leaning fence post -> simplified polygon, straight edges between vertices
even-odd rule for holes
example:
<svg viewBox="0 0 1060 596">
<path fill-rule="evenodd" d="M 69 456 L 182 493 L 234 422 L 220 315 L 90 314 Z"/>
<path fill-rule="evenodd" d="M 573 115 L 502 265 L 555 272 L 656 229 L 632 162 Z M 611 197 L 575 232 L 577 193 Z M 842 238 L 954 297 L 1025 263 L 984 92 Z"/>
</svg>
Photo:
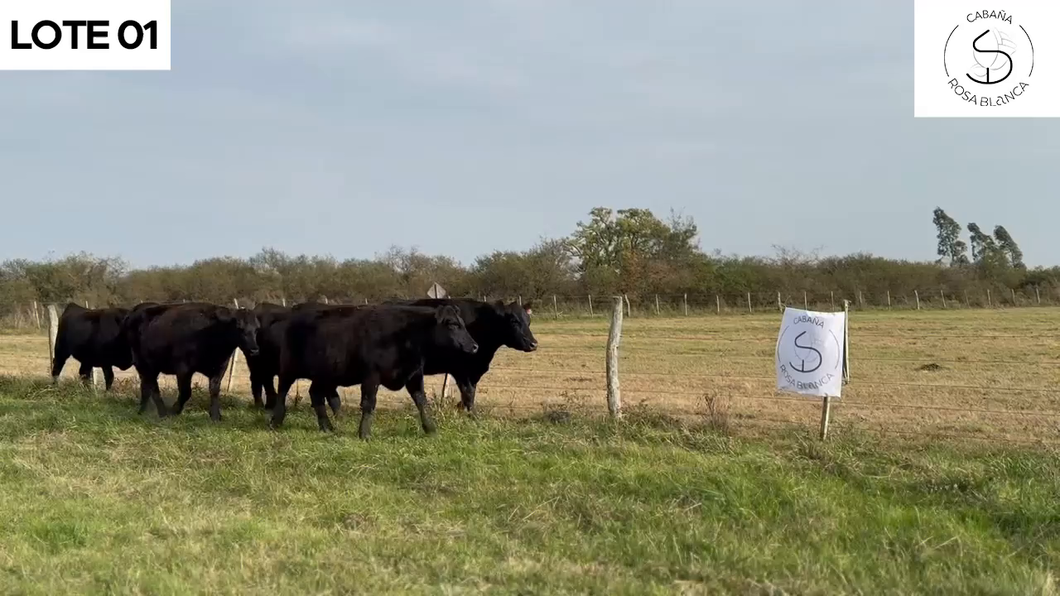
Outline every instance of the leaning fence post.
<svg viewBox="0 0 1060 596">
<path fill-rule="evenodd" d="M 226 389 L 226 393 L 231 394 L 234 377 L 234 370 L 236 365 L 239 348 L 236 348 L 232 354 L 229 365 L 227 386 Z M 233 303 L 237 311 L 239 310 L 238 300 L 233 298 Z"/>
<path fill-rule="evenodd" d="M 607 400 L 608 410 L 611 417 L 617 419 L 621 417 L 621 409 L 620 386 L 618 367 L 618 351 L 621 335 L 621 330 L 623 318 L 623 296 L 616 296 L 614 300 L 612 316 L 607 345 L 606 363 L 607 385 Z"/>
<path fill-rule="evenodd" d="M 53 303 L 47 306 L 49 330 L 49 345 L 51 370 L 54 370 L 55 360 L 55 350 L 57 338 L 59 319 L 57 308 Z M 53 381 L 58 382 L 58 375 L 54 375 Z M 52 372 L 49 369 L 49 374 Z"/>
<path fill-rule="evenodd" d="M 34 317 L 38 330 L 42 329 L 41 319 L 37 301 L 33 301 L 32 304 Z M 1039 303 L 1040 305 L 1040 298 Z"/>
<path fill-rule="evenodd" d="M 1017 306 L 1016 299 L 1015 290 L 1011 288 L 1010 289 L 1012 298 L 1012 302 L 1014 307 Z"/>
<path fill-rule="evenodd" d="M 915 297 L 916 301 L 916 309 L 920 311 L 920 302 L 919 297 L 918 290 L 914 290 Z"/>
<path fill-rule="evenodd" d="M 1039 290 L 1038 286 L 1035 286 L 1036 303 L 1040 306 L 1041 302 Z M 39 318 L 38 320 L 38 328 L 39 326 Z"/>
<path fill-rule="evenodd" d="M 659 301 L 659 297 L 658 294 L 655 294 L 655 298 L 656 312 L 657 315 L 661 315 L 660 305 Z"/>
<path fill-rule="evenodd" d="M 558 320 L 558 313 L 557 298 L 555 294 L 553 295 L 554 317 L 554 318 Z"/>
<path fill-rule="evenodd" d="M 991 292 L 989 288 L 987 290 L 987 297 L 988 307 L 992 307 L 992 301 Z"/>
<path fill-rule="evenodd" d="M 626 315 L 631 317 L 631 306 L 630 302 L 628 298 L 628 294 L 623 294 L 623 296 L 626 306 Z"/>
<path fill-rule="evenodd" d="M 588 294 L 589 315 L 591 317 L 595 316 L 594 315 L 592 302 L 592 298 L 591 293 L 589 296 Z"/>
<path fill-rule="evenodd" d="M 946 297 L 945 299 L 944 289 L 940 288 L 940 296 L 942 301 L 942 305 L 944 309 L 947 308 Z"/>
</svg>

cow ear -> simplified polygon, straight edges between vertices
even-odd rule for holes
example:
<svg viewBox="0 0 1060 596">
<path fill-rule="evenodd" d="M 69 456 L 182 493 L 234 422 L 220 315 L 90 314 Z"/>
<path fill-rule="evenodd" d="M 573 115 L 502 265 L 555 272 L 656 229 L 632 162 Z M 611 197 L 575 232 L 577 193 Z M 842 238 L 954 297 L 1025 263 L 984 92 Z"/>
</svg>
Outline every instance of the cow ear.
<svg viewBox="0 0 1060 596">
<path fill-rule="evenodd" d="M 234 321 L 235 319 L 234 313 L 229 308 L 225 307 L 224 308 L 220 308 L 215 312 L 215 316 L 218 321 L 222 323 L 229 323 Z"/>
</svg>

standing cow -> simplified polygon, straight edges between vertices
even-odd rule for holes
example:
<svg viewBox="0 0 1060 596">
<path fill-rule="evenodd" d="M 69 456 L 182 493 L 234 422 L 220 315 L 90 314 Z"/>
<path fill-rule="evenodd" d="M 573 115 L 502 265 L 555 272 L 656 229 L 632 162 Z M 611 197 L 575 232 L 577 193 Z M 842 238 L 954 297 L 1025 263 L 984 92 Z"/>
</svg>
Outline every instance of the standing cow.
<svg viewBox="0 0 1060 596">
<path fill-rule="evenodd" d="M 64 309 L 59 319 L 51 373 L 54 383 L 58 383 L 60 374 L 68 358 L 72 357 L 80 363 L 79 374 L 82 383 L 88 383 L 94 367 L 102 368 L 106 392 L 111 389 L 114 379 L 113 366 L 123 371 L 132 367 L 131 351 L 121 331 L 122 322 L 129 311 L 123 308 L 88 309 L 70 302 Z"/>
<path fill-rule="evenodd" d="M 489 368 L 493 358 L 499 348 L 503 346 L 529 353 L 537 349 L 538 343 L 530 328 L 531 302 L 521 305 L 513 301 L 507 304 L 500 300 L 492 303 L 471 299 L 428 299 L 413 300 L 410 304 L 419 306 L 436 307 L 448 305 L 458 308 L 469 332 L 480 347 L 474 354 L 450 349 L 440 349 L 429 351 L 424 370 L 424 375 L 450 374 L 461 392 L 461 407 L 473 414 L 477 384 Z"/>
<path fill-rule="evenodd" d="M 187 303 L 151 305 L 134 308 L 125 321 L 124 330 L 133 352 L 134 364 L 141 380 L 141 400 L 139 412 L 144 413 L 149 398 L 153 399 L 160 417 L 180 414 L 191 396 L 193 375 L 198 372 L 209 378 L 210 416 L 213 421 L 220 421 L 220 387 L 229 359 L 236 348 L 241 349 L 246 357 L 255 357 L 259 351 L 256 338 L 259 325 L 255 314 L 245 309 L 234 309 L 209 303 Z M 177 377 L 178 397 L 171 410 L 167 409 L 161 397 L 157 379 L 159 374 L 172 374 Z"/>
<path fill-rule="evenodd" d="M 324 402 L 326 398 L 337 411 L 337 386 L 361 385 L 361 416 L 359 435 L 363 440 L 368 438 L 376 404 L 376 396 L 380 384 L 392 391 L 405 387 L 418 410 L 423 430 L 430 435 L 436 428 L 426 409 L 426 398 L 423 385 L 423 370 L 426 353 L 438 349 L 456 350 L 472 354 L 479 349 L 467 330 L 457 308 L 448 305 L 434 308 L 399 305 L 354 306 L 307 308 L 296 312 L 287 320 L 284 340 L 281 349 L 278 395 L 270 424 L 273 429 L 282 425 L 286 412 L 286 396 L 295 379 L 302 378 L 311 380 L 309 392 L 320 430 L 333 431 Z"/>
<path fill-rule="evenodd" d="M 246 362 L 250 374 L 251 392 L 255 406 L 269 409 L 274 407 L 276 395 L 273 380 L 279 370 L 279 350 L 283 329 L 279 323 L 286 320 L 292 312 L 290 308 L 272 303 L 264 302 L 254 306 L 253 312 L 259 323 L 259 328 L 257 333 L 258 355 L 247 357 Z M 261 401 L 264 389 L 265 401 Z"/>
</svg>

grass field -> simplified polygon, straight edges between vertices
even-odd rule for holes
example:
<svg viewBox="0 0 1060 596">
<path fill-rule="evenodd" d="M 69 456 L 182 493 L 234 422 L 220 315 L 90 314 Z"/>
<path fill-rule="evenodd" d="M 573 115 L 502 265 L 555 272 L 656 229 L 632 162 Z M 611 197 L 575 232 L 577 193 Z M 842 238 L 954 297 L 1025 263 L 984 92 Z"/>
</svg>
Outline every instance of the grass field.
<svg viewBox="0 0 1060 596">
<path fill-rule="evenodd" d="M 853 313 L 851 323 L 852 379 L 834 412 L 835 426 L 828 443 L 814 439 L 819 405 L 773 392 L 772 354 L 778 316 L 626 320 L 621 366 L 626 418 L 618 424 L 603 419 L 603 320 L 534 321 L 541 349 L 532 355 L 503 350 L 479 392 L 484 415 L 474 422 L 438 402 L 439 434 L 423 437 L 407 395 L 386 394 L 371 442 L 356 441 L 356 388 L 334 435 L 320 433 L 305 401 L 293 408 L 283 431 L 268 431 L 263 414 L 250 408 L 244 371 L 237 370 L 233 395 L 223 399 L 224 422 L 210 423 L 201 391 L 178 420 L 137 415 L 131 383 L 114 395 L 96 395 L 69 382 L 53 389 L 47 382 L 47 339 L 42 335 L 0 334 L 0 435 L 0 593 L 48 594 L 69 593 L 541 593 L 1054 594 L 1060 551 L 1060 461 L 1056 447 L 1058 359 L 1057 310 L 1024 309 L 998 312 Z"/>
</svg>

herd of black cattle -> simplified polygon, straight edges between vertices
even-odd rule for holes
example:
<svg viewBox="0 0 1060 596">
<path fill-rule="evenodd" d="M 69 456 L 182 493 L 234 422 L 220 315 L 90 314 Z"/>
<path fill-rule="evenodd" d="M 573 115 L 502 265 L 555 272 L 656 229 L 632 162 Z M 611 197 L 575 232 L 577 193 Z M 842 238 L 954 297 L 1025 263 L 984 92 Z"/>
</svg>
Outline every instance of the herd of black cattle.
<svg viewBox="0 0 1060 596">
<path fill-rule="evenodd" d="M 530 329 L 530 305 L 462 299 L 426 299 L 357 306 L 304 303 L 288 307 L 264 302 L 249 310 L 206 303 L 142 303 L 132 308 L 88 309 L 68 303 L 59 319 L 51 374 L 55 383 L 68 357 L 80 361 L 79 376 L 87 383 L 94 367 L 102 368 L 108 392 L 114 380 L 113 366 L 125 371 L 134 366 L 140 379 L 140 414 L 152 399 L 160 417 L 180 414 L 191 396 L 193 374 L 199 373 L 209 378 L 210 418 L 220 421 L 220 386 L 232 354 L 239 348 L 246 358 L 255 405 L 272 411 L 270 426 L 277 429 L 285 418 L 287 393 L 297 379 L 308 379 L 311 402 L 321 430 L 333 430 L 325 402 L 337 416 L 341 407 L 337 387 L 361 386 L 360 438 L 369 436 L 379 385 L 393 391 L 405 387 L 417 407 L 424 432 L 433 433 L 436 427 L 425 406 L 424 375 L 450 374 L 461 392 L 461 407 L 473 412 L 476 387 L 501 345 L 527 353 L 536 350 L 538 344 Z M 159 374 L 176 375 L 178 398 L 171 408 L 163 404 L 158 383 Z"/>
</svg>

